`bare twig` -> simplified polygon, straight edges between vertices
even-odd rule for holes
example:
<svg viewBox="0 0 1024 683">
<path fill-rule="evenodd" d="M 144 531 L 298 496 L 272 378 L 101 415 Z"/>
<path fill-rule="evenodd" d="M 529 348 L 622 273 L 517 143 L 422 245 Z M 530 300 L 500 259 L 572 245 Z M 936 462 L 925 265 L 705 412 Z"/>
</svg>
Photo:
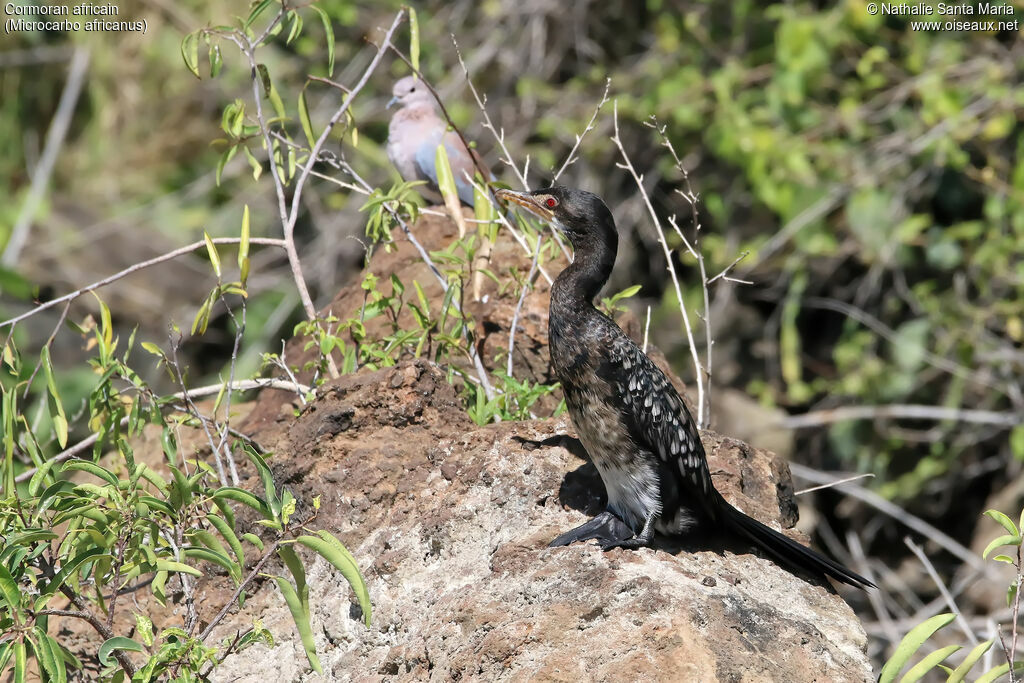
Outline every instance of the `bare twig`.
<svg viewBox="0 0 1024 683">
<path fill-rule="evenodd" d="M 1016 413 L 911 404 L 893 404 L 876 406 L 846 406 L 816 411 L 784 418 L 781 422 L 782 427 L 793 429 L 811 428 L 844 421 L 886 419 L 904 419 L 952 421 L 1011 427 L 1024 423 L 1024 416 Z"/>
<path fill-rule="evenodd" d="M 310 151 L 310 163 L 305 166 L 296 181 L 290 209 L 287 216 L 283 216 L 284 238 L 298 286 L 301 282 L 300 293 L 304 307 L 310 320 L 316 319 L 316 311 L 305 287 L 294 243 L 294 231 L 301 205 L 302 194 L 311 170 L 334 127 L 342 118 L 349 109 L 354 99 L 363 88 L 381 61 L 390 43 L 392 37 L 405 16 L 405 10 L 401 10 L 395 16 L 381 43 L 376 46 L 377 52 L 357 83 L 346 95 L 341 105 L 328 122 Z M 253 81 L 254 94 L 259 102 L 258 78 L 255 72 L 255 62 L 253 57 Z M 268 150 L 271 149 L 269 136 L 267 136 Z"/>
<path fill-rule="evenodd" d="M 889 612 L 889 601 L 884 598 L 880 591 L 867 591 L 868 600 L 879 621 L 886 636 L 893 643 L 899 642 L 901 629 L 897 629 Z M 857 570 L 870 580 L 874 581 L 874 577 L 869 566 L 859 537 L 850 532 L 847 536 L 847 545 L 858 566 Z M 882 586 L 881 581 L 875 582 Z"/>
<path fill-rule="evenodd" d="M 552 185 L 556 182 L 563 172 L 578 159 L 575 155 L 583 139 L 587 133 L 594 129 L 596 120 L 601 110 L 608 100 L 611 82 L 611 77 L 606 79 L 605 88 L 602 97 L 589 121 L 583 131 L 575 136 L 575 142 L 562 165 L 552 177 Z"/>
<path fill-rule="evenodd" d="M 221 450 L 218 446 L 210 429 L 209 420 L 205 419 L 200 415 L 191 395 L 189 394 L 177 356 L 177 351 L 181 340 L 180 335 L 176 335 L 177 338 L 171 338 L 171 352 L 167 365 L 173 371 L 173 375 L 187 404 L 190 413 L 198 418 L 209 443 L 216 466 L 220 486 L 228 486 L 229 482 L 226 475 L 221 455 Z"/>
<path fill-rule="evenodd" d="M 8 268 L 17 262 L 28 236 L 32 223 L 41 204 L 71 121 L 90 60 L 90 50 L 85 47 L 76 47 L 72 56 L 67 79 L 55 114 L 48 129 L 44 150 L 39 163 L 35 169 L 29 191 L 13 226 L 0 263 Z"/>
<path fill-rule="evenodd" d="M 904 538 L 904 542 L 923 564 L 939 590 L 949 609 L 956 617 L 957 623 L 973 645 L 977 645 L 979 641 L 973 630 L 966 621 L 949 590 L 938 574 L 934 566 L 921 548 L 908 536 Z"/>
<path fill-rule="evenodd" d="M 743 284 L 754 284 L 750 281 L 737 279 L 737 278 L 728 277 L 728 273 L 745 258 L 749 255 L 749 251 L 744 251 L 728 266 L 719 273 L 706 282 L 709 285 L 720 279 L 727 281 Z"/>
<path fill-rule="evenodd" d="M 839 485 L 842 492 L 869 505 L 920 534 L 928 538 L 984 575 L 989 576 L 991 569 L 980 556 L 970 550 L 944 532 L 877 494 L 861 487 L 848 483 Z M 790 463 L 791 472 L 798 477 L 817 483 L 830 483 L 842 478 L 795 463 Z"/>
<path fill-rule="evenodd" d="M 644 330 L 643 343 L 642 350 L 646 353 L 648 345 L 649 333 L 650 322 L 651 318 L 651 307 L 652 306 L 648 305 L 646 311 L 645 323 Z"/>
<path fill-rule="evenodd" d="M 256 564 L 248 576 L 237 586 L 235 591 L 231 598 L 226 602 L 220 611 L 209 623 L 203 631 L 199 634 L 198 638 L 200 642 L 204 642 L 210 635 L 215 627 L 220 623 L 241 594 L 246 588 L 258 575 L 264 565 L 276 551 L 282 541 L 278 539 L 270 545 Z"/>
<path fill-rule="evenodd" d="M 507 365 L 506 373 L 508 377 L 513 377 L 513 354 L 515 339 L 515 335 L 522 307 L 527 294 L 532 287 L 533 280 L 537 271 L 540 252 L 541 250 L 541 241 L 538 236 L 537 245 L 529 272 L 526 279 L 523 283 L 521 291 L 514 312 L 509 333 L 509 341 Z"/>
<path fill-rule="evenodd" d="M 73 300 L 85 294 L 110 284 L 134 273 L 149 267 L 178 257 L 184 254 L 205 248 L 206 244 L 204 240 L 200 240 L 150 259 L 137 263 L 114 274 L 65 295 L 38 305 L 26 312 L 6 320 L 0 322 L 0 328 L 15 324 L 48 309 Z M 250 238 L 250 243 L 269 246 L 284 247 L 284 240 L 271 238 L 255 238 Z M 214 244 L 236 244 L 240 243 L 240 238 L 213 238 Z"/>
<path fill-rule="evenodd" d="M 109 627 L 90 610 L 84 599 L 67 585 L 63 585 L 59 589 L 79 611 L 74 614 L 66 615 L 84 619 L 102 636 L 104 640 L 108 640 L 115 635 Z M 121 667 L 129 677 L 133 676 L 137 669 L 125 650 L 115 649 L 113 655 Z"/>
<path fill-rule="evenodd" d="M 876 475 L 872 473 L 865 473 L 863 474 L 851 476 L 824 484 L 802 489 L 794 492 L 794 495 L 801 495 L 816 491 L 831 488 L 846 483 L 866 478 L 872 478 Z"/>
<path fill-rule="evenodd" d="M 626 152 L 620 137 L 617 114 L 617 101 L 613 101 L 613 117 L 614 133 L 611 139 L 619 150 L 624 162 L 616 165 L 630 173 L 638 188 L 654 224 L 658 239 L 666 258 L 668 271 L 672 280 L 683 321 L 695 370 L 695 376 L 698 392 L 698 415 L 697 422 L 699 427 L 705 426 L 705 416 L 704 412 L 705 402 L 704 396 L 705 390 L 704 373 L 697 351 L 692 328 L 673 262 L 672 253 L 668 246 L 660 220 L 643 185 L 643 177 L 638 174 Z"/>
</svg>

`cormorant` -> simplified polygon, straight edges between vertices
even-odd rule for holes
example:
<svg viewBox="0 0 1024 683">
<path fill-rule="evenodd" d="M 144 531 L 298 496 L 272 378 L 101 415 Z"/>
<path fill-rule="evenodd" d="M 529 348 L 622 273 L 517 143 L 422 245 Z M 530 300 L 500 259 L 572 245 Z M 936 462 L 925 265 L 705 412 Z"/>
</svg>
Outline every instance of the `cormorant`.
<svg viewBox="0 0 1024 683">
<path fill-rule="evenodd" d="M 574 248 L 574 261 L 558 275 L 551 289 L 549 316 L 549 348 L 553 374 L 561 384 L 570 417 L 608 492 L 607 511 L 552 540 L 553 547 L 596 538 L 603 550 L 649 546 L 656 531 L 668 535 L 681 535 L 694 528 L 738 533 L 780 563 L 862 588 L 875 587 L 871 581 L 755 520 L 729 504 L 713 486 L 700 436 L 688 409 L 668 378 L 612 320 L 594 308 L 593 300 L 610 276 L 616 256 L 618 238 L 613 216 L 603 201 L 593 193 L 559 186 L 528 192 L 497 191 L 497 197 L 519 204 L 566 235 Z"/>
</svg>

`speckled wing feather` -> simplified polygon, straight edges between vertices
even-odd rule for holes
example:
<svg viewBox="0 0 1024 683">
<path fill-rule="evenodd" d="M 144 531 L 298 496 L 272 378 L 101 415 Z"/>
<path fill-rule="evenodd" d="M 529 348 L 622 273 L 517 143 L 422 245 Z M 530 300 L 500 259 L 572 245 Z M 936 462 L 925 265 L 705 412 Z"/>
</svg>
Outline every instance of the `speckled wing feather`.
<svg viewBox="0 0 1024 683">
<path fill-rule="evenodd" d="M 670 520 L 680 505 L 692 508 L 699 505 L 699 510 L 714 519 L 719 515 L 718 496 L 713 486 L 697 427 L 678 392 L 664 374 L 637 345 L 616 327 L 609 336 L 609 352 L 600 372 L 607 381 L 614 383 L 622 399 L 621 406 L 623 422 L 635 443 L 659 456 L 664 517 Z"/>
</svg>

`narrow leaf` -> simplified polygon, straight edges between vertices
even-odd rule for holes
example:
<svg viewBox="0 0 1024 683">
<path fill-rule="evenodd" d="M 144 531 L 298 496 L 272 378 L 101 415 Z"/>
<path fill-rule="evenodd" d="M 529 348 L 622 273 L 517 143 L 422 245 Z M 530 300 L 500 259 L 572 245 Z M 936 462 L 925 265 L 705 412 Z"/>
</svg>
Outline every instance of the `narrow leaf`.
<svg viewBox="0 0 1024 683">
<path fill-rule="evenodd" d="M 995 641 L 990 639 L 974 647 L 959 666 L 949 676 L 947 683 L 962 683 L 966 676 L 983 655 L 990 649 Z"/>
<path fill-rule="evenodd" d="M 314 4 L 311 8 L 319 14 L 324 27 L 328 53 L 328 76 L 332 76 L 335 62 L 335 35 L 329 18 L 326 12 Z"/>
<path fill-rule="evenodd" d="M 410 6 L 408 12 L 410 27 L 410 60 L 414 72 L 419 72 L 420 44 L 420 34 L 416 9 Z"/>
<path fill-rule="evenodd" d="M 98 652 L 98 659 L 103 666 L 111 666 L 113 663 L 110 659 L 112 651 L 116 649 L 137 652 L 143 652 L 144 648 L 141 644 L 129 638 L 122 636 L 115 636 L 105 641 L 101 646 Z"/>
<path fill-rule="evenodd" d="M 303 131 L 307 139 L 309 148 L 312 149 L 316 141 L 312 126 L 305 94 L 305 86 L 299 95 L 298 104 L 298 109 L 300 121 Z"/>
<path fill-rule="evenodd" d="M 186 66 L 193 75 L 197 78 L 201 78 L 198 67 L 198 32 L 191 32 L 184 37 L 181 44 L 181 53 Z"/>
<path fill-rule="evenodd" d="M 993 509 L 989 509 L 983 513 L 999 523 L 1006 530 L 1009 535 L 1016 536 L 1021 535 L 1017 527 L 1009 517 L 1000 511 Z"/>
<path fill-rule="evenodd" d="M 207 250 L 216 275 L 219 280 L 221 277 L 221 263 L 216 246 L 213 242 L 208 233 L 204 230 L 204 240 L 206 244 Z"/>
<path fill-rule="evenodd" d="M 952 654 L 961 649 L 960 645 L 951 645 L 942 648 L 931 653 L 925 657 L 910 669 L 905 676 L 901 679 L 901 683 L 916 683 L 928 673 L 934 669 Z"/>
<path fill-rule="evenodd" d="M 892 683 L 909 660 L 924 643 L 937 631 L 950 623 L 955 619 L 955 615 L 950 613 L 943 613 L 930 618 L 913 628 L 900 642 L 893 655 L 884 665 L 879 677 L 879 683 Z"/>
<path fill-rule="evenodd" d="M 983 558 L 987 558 L 989 553 L 1000 547 L 1007 546 L 1019 546 L 1021 543 L 1021 537 L 1014 535 L 1003 535 L 990 542 L 983 552 Z"/>
<path fill-rule="evenodd" d="M 327 531 L 321 531 L 318 536 L 302 535 L 296 541 L 314 550 L 339 570 L 352 587 L 363 612 L 365 625 L 369 628 L 371 617 L 371 605 L 365 581 L 358 568 L 354 558 L 341 542 Z"/>
<path fill-rule="evenodd" d="M 275 576 L 274 578 L 287 604 L 300 635 L 307 658 L 313 670 L 322 675 L 323 671 L 315 649 L 315 643 L 308 615 L 304 612 L 301 602 L 294 588 L 286 578 Z"/>
</svg>

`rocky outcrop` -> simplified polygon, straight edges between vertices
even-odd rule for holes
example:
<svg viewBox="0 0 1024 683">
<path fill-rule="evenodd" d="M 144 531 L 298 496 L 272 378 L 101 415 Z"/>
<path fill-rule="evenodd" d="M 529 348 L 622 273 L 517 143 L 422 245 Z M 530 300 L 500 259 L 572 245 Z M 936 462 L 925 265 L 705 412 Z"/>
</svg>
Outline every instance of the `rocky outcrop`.
<svg viewBox="0 0 1024 683">
<path fill-rule="evenodd" d="M 415 360 L 391 368 L 344 377 L 327 385 L 321 398 L 288 423 L 271 446 L 275 475 L 301 498 L 323 497 L 317 525 L 335 531 L 357 558 L 368 583 L 373 609 L 371 627 L 365 627 L 349 586 L 322 561 L 311 559 L 310 594 L 317 645 L 327 679 L 360 681 L 467 680 L 863 681 L 872 679 L 864 631 L 846 603 L 829 587 L 799 578 L 738 544 L 716 539 L 694 539 L 691 546 L 603 552 L 591 545 L 548 549 L 549 539 L 602 509 L 602 484 L 564 417 L 475 427 L 467 418 L 453 390 L 436 366 Z M 703 436 L 716 486 L 734 504 L 772 525 L 787 527 L 796 519 L 787 470 L 771 454 L 707 431 Z M 320 680 L 309 671 L 290 617 L 280 598 L 264 587 L 220 629 L 225 634 L 257 617 L 280 638 L 274 648 L 256 646 L 228 660 L 215 676 L 224 681 Z"/>
</svg>

